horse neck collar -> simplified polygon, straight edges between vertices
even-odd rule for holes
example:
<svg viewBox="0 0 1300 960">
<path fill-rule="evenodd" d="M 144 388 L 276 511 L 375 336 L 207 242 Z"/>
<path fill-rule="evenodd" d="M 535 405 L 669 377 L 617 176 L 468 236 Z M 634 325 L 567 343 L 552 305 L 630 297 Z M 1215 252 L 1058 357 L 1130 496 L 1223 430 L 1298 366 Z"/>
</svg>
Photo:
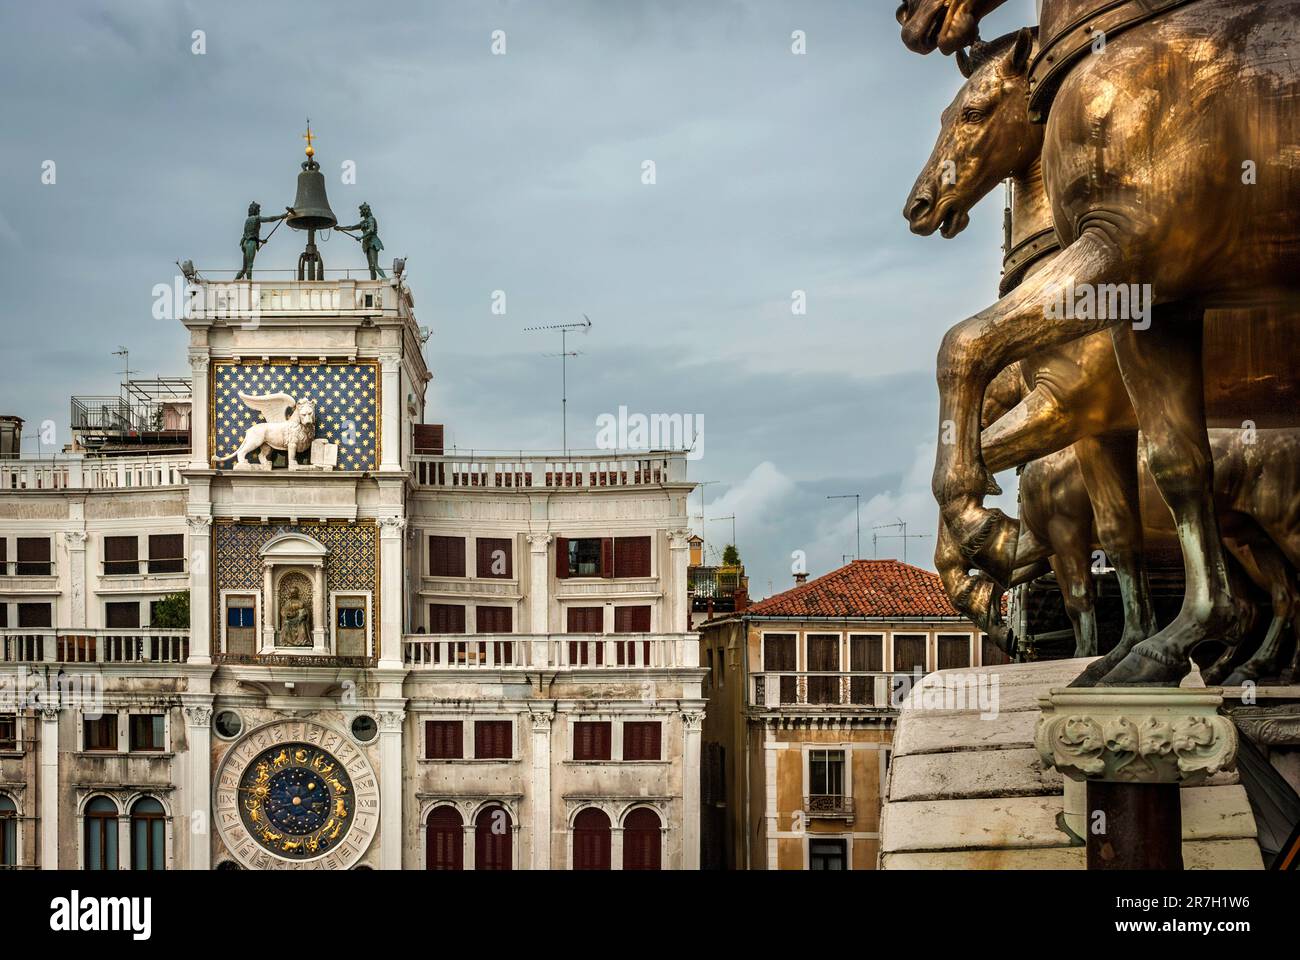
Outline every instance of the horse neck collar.
<svg viewBox="0 0 1300 960">
<path fill-rule="evenodd" d="M 1117 34 L 1195 0 L 1044 0 L 1040 17 L 1039 50 L 1030 66 L 1029 81 L 1030 96 L 1029 107 L 1030 118 L 1035 122 L 1045 122 L 1054 96 L 1064 78 L 1091 48 L 1100 32 L 1108 43 Z"/>
<path fill-rule="evenodd" d="M 1027 170 L 1013 178 L 1013 194 L 1009 244 L 1003 260 L 1003 269 L 998 295 L 1003 296 L 1020 283 L 1028 269 L 1040 260 L 1060 250 L 1061 246 L 1055 230 L 1053 218 L 1042 180 L 1041 158 L 1036 158 Z"/>
</svg>

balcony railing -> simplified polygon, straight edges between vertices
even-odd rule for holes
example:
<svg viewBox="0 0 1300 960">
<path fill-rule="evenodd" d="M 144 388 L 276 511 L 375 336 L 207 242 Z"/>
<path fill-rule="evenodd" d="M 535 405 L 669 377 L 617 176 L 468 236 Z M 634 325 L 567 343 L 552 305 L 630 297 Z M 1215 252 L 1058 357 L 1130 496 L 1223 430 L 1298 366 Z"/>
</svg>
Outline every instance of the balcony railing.
<svg viewBox="0 0 1300 960">
<path fill-rule="evenodd" d="M 159 629 L 10 628 L 0 630 L 0 662 L 9 663 L 185 663 L 188 657 L 189 630 Z"/>
<path fill-rule="evenodd" d="M 840 794 L 815 794 L 804 797 L 804 810 L 808 817 L 813 818 L 840 819 L 853 819 L 853 797 Z"/>
<path fill-rule="evenodd" d="M 894 699 L 892 693 L 896 685 L 894 678 L 912 679 L 912 674 L 863 671 L 829 672 L 793 672 L 771 671 L 751 675 L 751 705 L 760 708 L 773 708 L 793 706 L 809 709 L 854 706 L 891 709 Z"/>
<path fill-rule="evenodd" d="M 180 473 L 191 462 L 188 453 L 163 456 L 86 457 L 72 456 L 41 459 L 0 461 L 0 492 L 15 490 L 113 489 L 146 488 L 183 485 L 186 481 Z"/>
<path fill-rule="evenodd" d="M 435 670 L 510 669 L 619 669 L 694 668 L 699 666 L 698 638 L 695 634 L 681 635 L 627 634 L 609 635 L 570 634 L 560 635 L 433 635 L 415 634 L 404 637 L 404 661 L 410 668 Z"/>
<path fill-rule="evenodd" d="M 530 455 L 506 456 L 480 456 L 471 452 L 462 454 L 434 455 L 412 455 L 410 459 L 413 477 L 418 486 L 435 489 L 461 488 L 474 489 L 492 488 L 521 489 L 632 487 L 656 486 L 672 482 L 686 482 L 686 453 L 657 453 L 650 455 L 607 454 L 556 456 Z"/>
<path fill-rule="evenodd" d="M 57 575 L 57 569 L 54 561 L 22 561 L 10 560 L 6 562 L 0 562 L 0 577 L 51 577 Z"/>
</svg>

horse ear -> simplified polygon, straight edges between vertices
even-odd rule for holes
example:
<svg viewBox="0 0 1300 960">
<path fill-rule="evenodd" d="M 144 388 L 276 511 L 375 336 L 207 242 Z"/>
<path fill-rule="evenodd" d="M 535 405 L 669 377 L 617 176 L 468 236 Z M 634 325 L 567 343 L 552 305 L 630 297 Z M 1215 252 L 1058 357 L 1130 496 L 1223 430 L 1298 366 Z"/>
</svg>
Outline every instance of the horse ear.
<svg viewBox="0 0 1300 960">
<path fill-rule="evenodd" d="M 969 79 L 973 71 L 973 67 L 971 59 L 966 50 L 962 48 L 957 48 L 955 55 L 956 63 L 960 72 L 963 77 Z"/>
<path fill-rule="evenodd" d="M 905 25 L 910 15 L 909 10 L 909 5 L 908 0 L 902 0 L 899 5 L 896 11 L 896 20 L 901 25 Z"/>
<path fill-rule="evenodd" d="M 1034 30 L 1029 27 L 1024 27 L 1018 32 L 1009 62 L 1010 68 L 1015 75 L 1019 75 L 1026 70 L 1032 50 L 1034 41 Z"/>
</svg>

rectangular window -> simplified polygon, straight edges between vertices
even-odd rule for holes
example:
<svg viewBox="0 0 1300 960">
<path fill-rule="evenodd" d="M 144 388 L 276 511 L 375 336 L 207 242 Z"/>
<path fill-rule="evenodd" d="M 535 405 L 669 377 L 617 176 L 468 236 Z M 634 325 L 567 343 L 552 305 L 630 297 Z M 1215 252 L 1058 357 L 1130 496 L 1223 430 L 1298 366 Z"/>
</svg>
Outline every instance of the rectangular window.
<svg viewBox="0 0 1300 960">
<path fill-rule="evenodd" d="M 47 602 L 43 603 L 21 603 L 17 604 L 18 628 L 47 628 L 52 627 L 52 604 Z"/>
<path fill-rule="evenodd" d="M 462 634 L 466 632 L 466 625 L 465 606 L 457 604 L 429 604 L 429 633 L 434 634 Z"/>
<path fill-rule="evenodd" d="M 105 536 L 104 541 L 104 575 L 134 575 L 139 573 L 138 554 L 138 538 L 134 536 Z"/>
<path fill-rule="evenodd" d="M 512 740 L 513 721 L 476 721 L 474 729 L 476 759 L 513 759 Z"/>
<path fill-rule="evenodd" d="M 149 714 L 131 714 L 129 718 L 129 742 L 131 751 L 163 751 L 165 747 L 165 724 L 163 715 Z"/>
<path fill-rule="evenodd" d="M 171 573 L 184 573 L 184 534 L 154 534 L 149 536 L 149 563 L 148 568 L 150 574 Z"/>
<path fill-rule="evenodd" d="M 631 761 L 656 761 L 661 759 L 661 738 L 662 724 L 657 721 L 642 722 L 638 721 L 623 723 L 623 759 Z"/>
<path fill-rule="evenodd" d="M 84 750 L 89 751 L 116 751 L 118 742 L 118 719 L 116 714 L 106 714 L 96 718 L 83 718 Z"/>
<path fill-rule="evenodd" d="M 477 606 L 475 616 L 477 633 L 509 633 L 513 632 L 512 618 L 513 608 L 505 606 Z"/>
<path fill-rule="evenodd" d="M 0 715 L 0 751 L 14 751 L 18 749 L 17 716 L 13 714 Z"/>
<path fill-rule="evenodd" d="M 612 756 L 611 722 L 579 721 L 574 723 L 574 760 L 579 761 L 589 761 L 610 760 Z"/>
<path fill-rule="evenodd" d="M 127 629 L 140 628 L 140 604 L 136 602 L 106 602 L 105 607 L 105 624 L 108 629 Z"/>
<path fill-rule="evenodd" d="M 923 673 L 927 671 L 926 655 L 927 639 L 926 635 L 895 634 L 893 638 L 894 652 L 894 672 L 905 673 L 910 673 L 918 669 Z"/>
<path fill-rule="evenodd" d="M 836 673 L 839 669 L 839 636 L 811 634 L 806 637 L 806 652 L 809 673 Z M 839 700 L 839 676 L 809 676 L 807 684 L 808 703 L 813 704 L 837 704 Z"/>
<path fill-rule="evenodd" d="M 51 541 L 49 537 L 31 538 L 19 537 L 17 541 L 17 576 L 47 576 L 52 574 L 51 551 Z"/>
<path fill-rule="evenodd" d="M 603 624 L 604 612 L 602 607 L 567 607 L 566 612 L 566 630 L 570 633 L 583 633 L 602 634 L 604 630 Z"/>
<path fill-rule="evenodd" d="M 9 624 L 8 619 L 8 604 L 2 599 L 0 599 L 0 628 L 8 628 Z"/>
<path fill-rule="evenodd" d="M 647 536 L 640 537 L 619 537 L 614 539 L 614 577 L 621 578 L 649 577 L 651 573 L 651 560 L 652 538 Z"/>
<path fill-rule="evenodd" d="M 836 870 L 841 871 L 847 869 L 847 851 L 846 842 L 842 839 L 820 840 L 809 839 L 809 850 L 810 870 Z"/>
<path fill-rule="evenodd" d="M 8 541 L 5 536 L 0 535 L 0 576 L 8 576 L 11 572 L 8 567 L 7 545 Z"/>
<path fill-rule="evenodd" d="M 775 672 L 783 674 L 779 679 L 780 695 L 780 703 L 791 704 L 797 702 L 797 678 L 794 674 L 796 667 L 796 636 L 792 634 L 768 634 L 763 637 L 763 671 L 769 673 Z"/>
<path fill-rule="evenodd" d="M 938 669 L 944 669 L 967 668 L 971 666 L 971 636 L 964 634 L 938 634 L 937 639 Z"/>
<path fill-rule="evenodd" d="M 426 759 L 463 759 L 463 725 L 461 721 L 425 721 Z"/>
<path fill-rule="evenodd" d="M 818 808 L 816 801 L 820 798 L 827 800 L 839 801 L 844 797 L 845 753 L 841 750 L 812 750 L 809 755 L 810 797 L 814 801 L 813 810 Z"/>
<path fill-rule="evenodd" d="M 613 538 L 578 538 L 566 540 L 568 561 L 566 577 L 612 577 Z"/>
<path fill-rule="evenodd" d="M 849 637 L 850 670 L 856 673 L 867 672 L 878 673 L 883 672 L 883 634 L 856 634 Z M 850 691 L 851 703 L 859 705 L 873 705 L 875 678 L 866 676 L 853 676 L 850 681 Z"/>
<path fill-rule="evenodd" d="M 253 596 L 231 596 L 226 597 L 226 622 L 225 651 L 226 655 L 253 656 L 257 650 L 256 633 L 256 613 Z"/>
<path fill-rule="evenodd" d="M 509 579 L 513 577 L 512 558 L 512 540 L 507 538 L 481 538 L 476 538 L 476 576 L 482 578 Z"/>
<path fill-rule="evenodd" d="M 428 549 L 429 557 L 429 576 L 440 577 L 466 577 L 465 555 L 465 541 L 463 537 L 440 536 L 430 536 Z"/>
</svg>

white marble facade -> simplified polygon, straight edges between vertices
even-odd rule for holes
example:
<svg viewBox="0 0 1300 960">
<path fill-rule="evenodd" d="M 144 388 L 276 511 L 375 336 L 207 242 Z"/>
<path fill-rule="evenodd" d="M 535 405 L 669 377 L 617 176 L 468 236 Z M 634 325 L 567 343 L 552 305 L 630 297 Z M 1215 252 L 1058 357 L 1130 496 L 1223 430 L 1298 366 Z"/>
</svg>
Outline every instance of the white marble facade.
<svg viewBox="0 0 1300 960">
<path fill-rule="evenodd" d="M 0 794 L 17 808 L 15 867 L 89 868 L 108 858 L 126 870 L 137 856 L 169 869 L 251 868 L 422 869 L 431 865 L 563 869 L 575 866 L 697 868 L 700 723 L 703 707 L 697 636 L 687 631 L 686 461 L 679 455 L 461 457 L 412 454 L 413 425 L 424 421 L 428 379 L 409 291 L 395 280 L 262 283 L 238 299 L 223 295 L 223 285 L 200 284 L 187 326 L 194 399 L 191 453 L 162 456 L 0 462 L 0 610 Z M 239 470 L 214 461 L 230 386 L 216 371 L 304 382 L 318 394 L 316 438 L 339 444 L 328 471 L 303 452 L 300 469 Z M 153 601 L 188 590 L 190 628 L 162 628 Z M 332 400 L 335 372 L 374 387 L 355 407 L 374 421 L 350 422 L 348 394 Z M 268 798 L 263 809 L 240 807 L 260 778 Z M 572 542 L 595 566 L 566 566 Z M 161 556 L 174 542 L 183 537 L 181 560 Z"/>
</svg>

